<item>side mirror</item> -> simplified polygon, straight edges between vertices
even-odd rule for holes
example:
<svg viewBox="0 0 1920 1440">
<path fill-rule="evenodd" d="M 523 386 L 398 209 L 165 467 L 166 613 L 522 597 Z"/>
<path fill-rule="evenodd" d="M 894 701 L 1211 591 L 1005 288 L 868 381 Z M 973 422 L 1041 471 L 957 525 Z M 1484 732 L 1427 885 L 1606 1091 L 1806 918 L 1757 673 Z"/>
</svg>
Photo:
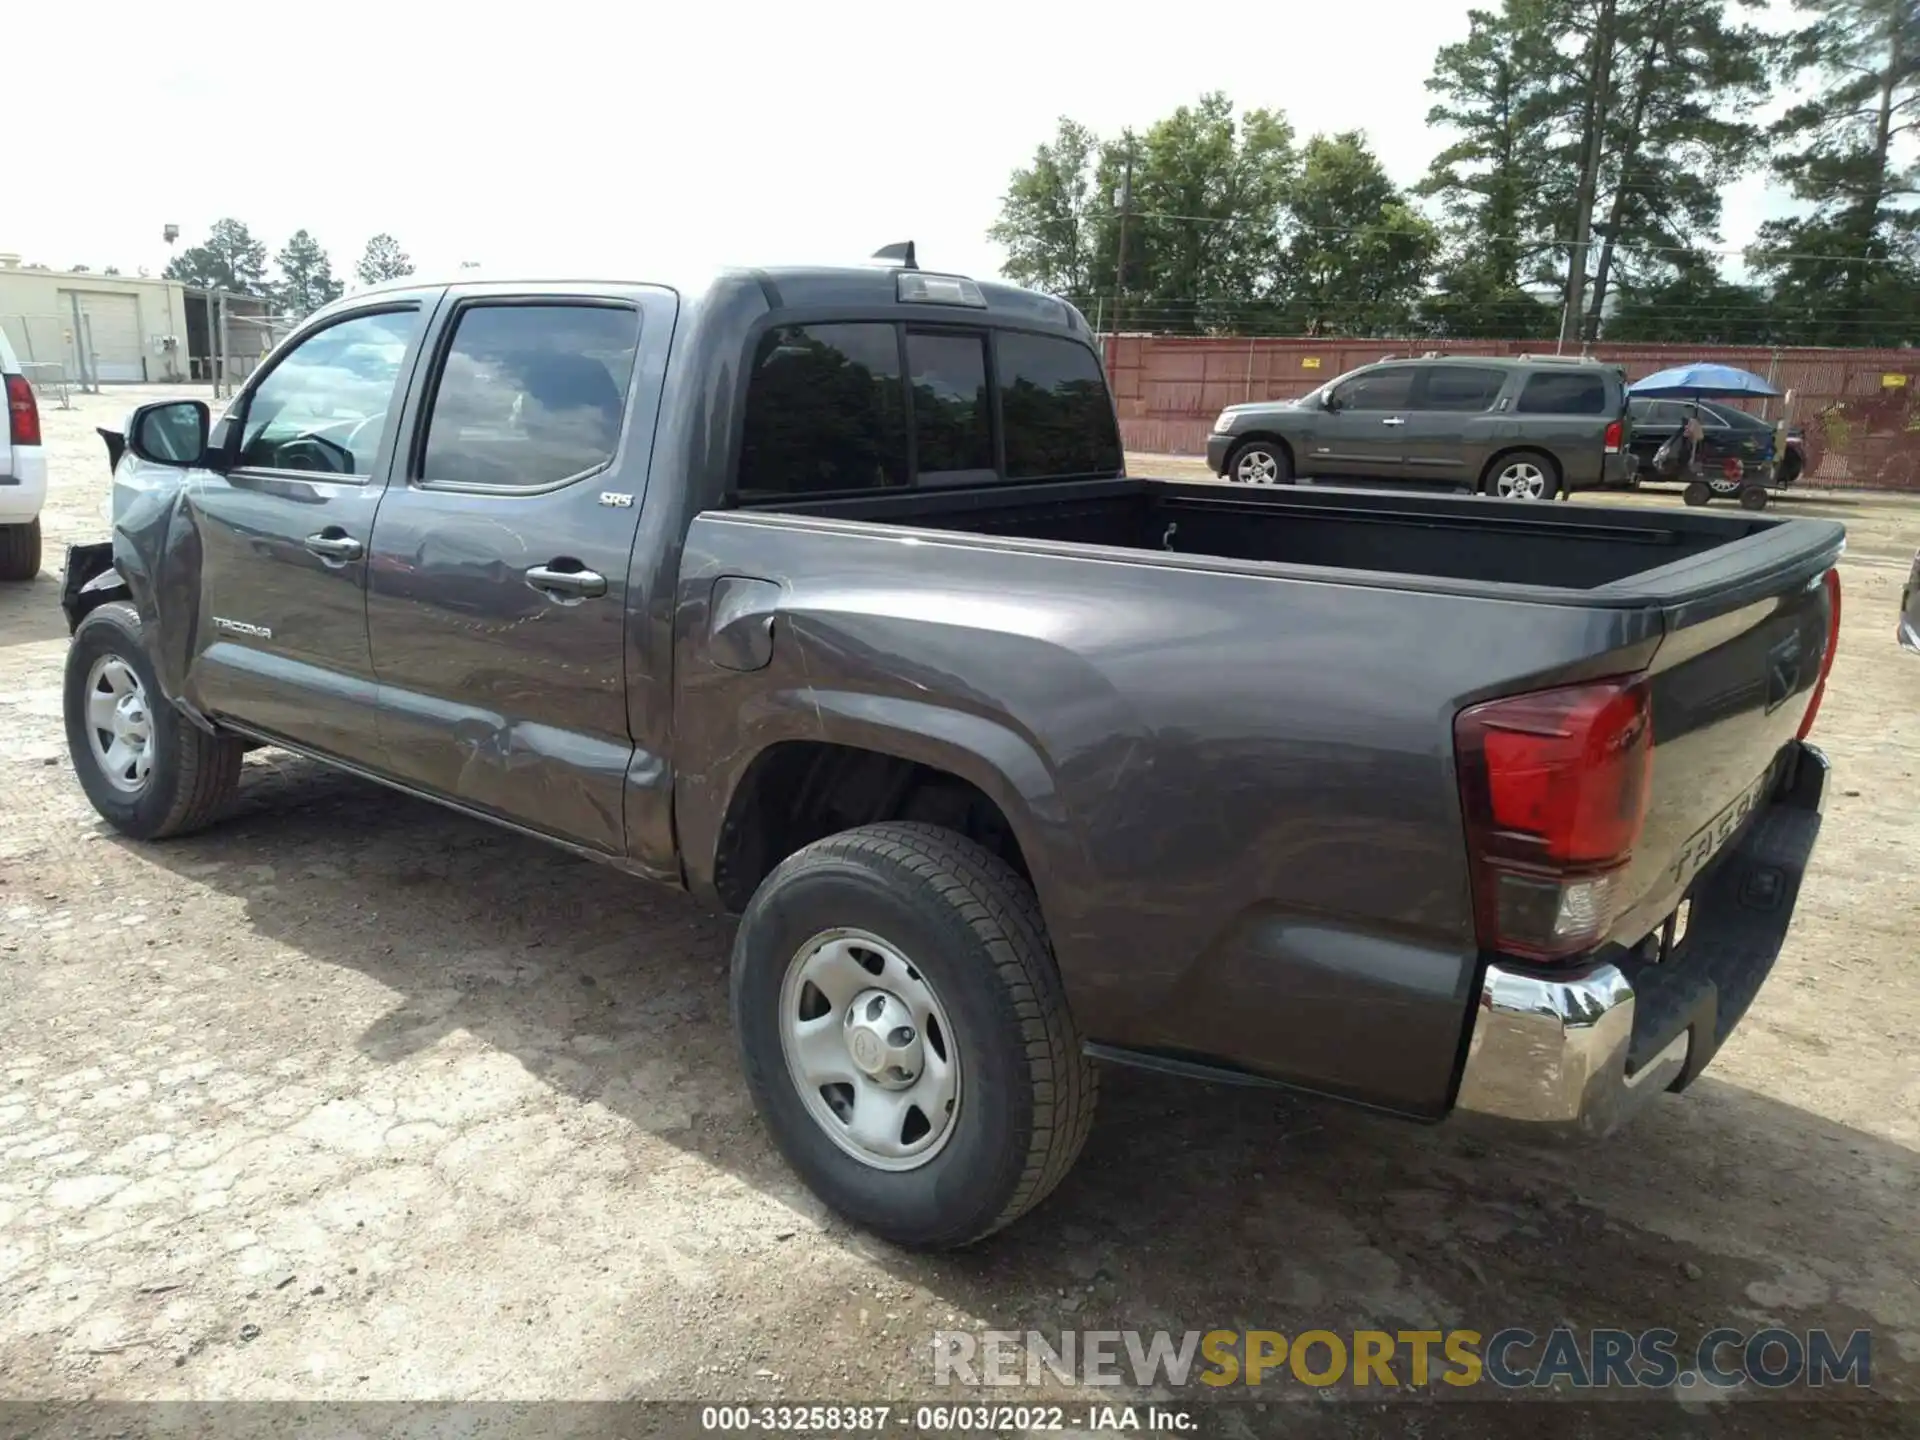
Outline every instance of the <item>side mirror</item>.
<svg viewBox="0 0 1920 1440">
<path fill-rule="evenodd" d="M 1321 398 L 1321 407 L 1329 413 L 1337 413 L 1342 407 L 1336 391 L 1329 390 Z"/>
<path fill-rule="evenodd" d="M 135 409 L 127 430 L 126 448 L 142 461 L 178 468 L 191 468 L 204 463 L 210 426 L 209 407 L 199 400 L 179 400 L 146 405 Z"/>
</svg>

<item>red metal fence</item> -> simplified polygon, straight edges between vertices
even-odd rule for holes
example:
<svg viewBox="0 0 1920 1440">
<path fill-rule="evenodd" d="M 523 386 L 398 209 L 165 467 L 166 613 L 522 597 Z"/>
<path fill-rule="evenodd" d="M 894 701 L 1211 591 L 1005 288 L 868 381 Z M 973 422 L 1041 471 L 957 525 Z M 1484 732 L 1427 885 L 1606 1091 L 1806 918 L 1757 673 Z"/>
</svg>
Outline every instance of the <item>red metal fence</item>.
<svg viewBox="0 0 1920 1440">
<path fill-rule="evenodd" d="M 1745 406 L 1769 419 L 1786 418 L 1805 428 L 1809 464 L 1803 484 L 1920 491 L 1920 350 L 1771 349 L 1762 347 L 1600 344 L 1591 349 L 1595 359 L 1624 365 L 1630 380 L 1688 361 L 1707 360 L 1734 365 L 1767 377 L 1786 399 Z M 1228 403 L 1299 396 L 1349 369 L 1392 355 L 1441 354 L 1503 356 L 1552 352 L 1551 341 L 1367 341 L 1348 339 L 1123 336 L 1104 345 L 1127 448 L 1135 452 L 1200 455 L 1213 418 Z"/>
</svg>

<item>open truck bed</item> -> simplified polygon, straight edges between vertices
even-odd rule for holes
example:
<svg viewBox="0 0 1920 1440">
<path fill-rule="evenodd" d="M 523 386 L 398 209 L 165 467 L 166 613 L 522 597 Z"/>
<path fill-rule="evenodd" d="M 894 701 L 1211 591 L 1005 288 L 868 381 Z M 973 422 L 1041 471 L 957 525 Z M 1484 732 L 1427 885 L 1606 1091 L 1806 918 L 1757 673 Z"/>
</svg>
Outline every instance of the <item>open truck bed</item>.
<svg viewBox="0 0 1920 1440">
<path fill-rule="evenodd" d="M 1740 516 L 1544 505 L 1481 498 L 1300 487 L 1249 491 L 1211 483 L 1130 478 L 950 491 L 936 489 L 757 506 L 793 514 L 847 519 L 1009 539 L 1163 552 L 1188 557 L 1311 570 L 1320 577 L 1425 589 L 1436 582 L 1452 593 L 1510 593 L 1512 587 L 1580 593 L 1596 603 L 1627 604 L 1720 590 L 1728 580 L 1757 581 L 1779 564 L 1791 565 L 1834 548 L 1843 533 L 1837 525 Z"/>
</svg>

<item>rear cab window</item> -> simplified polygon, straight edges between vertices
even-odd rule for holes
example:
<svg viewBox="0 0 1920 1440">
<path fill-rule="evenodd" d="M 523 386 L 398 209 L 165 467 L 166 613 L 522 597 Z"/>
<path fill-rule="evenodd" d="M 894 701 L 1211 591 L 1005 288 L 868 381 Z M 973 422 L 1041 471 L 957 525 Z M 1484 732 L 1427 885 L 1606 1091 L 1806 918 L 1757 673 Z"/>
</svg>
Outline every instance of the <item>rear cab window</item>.
<svg viewBox="0 0 1920 1440">
<path fill-rule="evenodd" d="M 1091 348 L 1075 339 L 1005 329 L 888 322 L 853 322 L 777 326 L 760 338 L 748 386 L 735 493 L 742 500 L 1048 479 L 1112 477 L 1123 472 L 1122 449 L 1106 382 Z"/>
</svg>

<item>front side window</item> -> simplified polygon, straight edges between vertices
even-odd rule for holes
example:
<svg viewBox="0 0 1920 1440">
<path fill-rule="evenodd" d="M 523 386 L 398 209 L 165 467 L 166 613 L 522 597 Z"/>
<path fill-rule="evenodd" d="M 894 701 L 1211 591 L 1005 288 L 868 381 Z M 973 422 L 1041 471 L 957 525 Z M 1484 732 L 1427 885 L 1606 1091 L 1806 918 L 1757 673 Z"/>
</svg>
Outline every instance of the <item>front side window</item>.
<svg viewBox="0 0 1920 1440">
<path fill-rule="evenodd" d="M 1333 393 L 1340 409 L 1366 411 L 1399 410 L 1408 407 L 1415 370 L 1408 367 L 1394 367 L 1365 372 L 1341 383 Z"/>
<path fill-rule="evenodd" d="M 748 390 L 737 488 L 743 495 L 768 496 L 862 490 L 904 486 L 907 480 L 907 442 L 898 332 L 890 323 L 853 323 L 777 327 L 761 338 Z"/>
<path fill-rule="evenodd" d="M 1420 406 L 1424 410 L 1455 412 L 1481 412 L 1490 408 L 1501 391 L 1505 378 L 1504 371 L 1488 367 L 1441 365 L 1427 369 L 1424 396 Z"/>
<path fill-rule="evenodd" d="M 318 472 L 351 477 L 369 476 L 387 430 L 400 369 L 422 320 L 417 309 L 353 316 L 305 338 L 275 364 L 247 399 L 238 463 L 242 467 Z"/>
<path fill-rule="evenodd" d="M 1576 371 L 1569 373 L 1537 373 L 1530 375 L 1516 405 L 1517 413 L 1569 415 L 1600 415 L 1607 412 L 1607 388 L 1603 377 L 1598 373 Z"/>
<path fill-rule="evenodd" d="M 518 489 L 542 488 L 585 475 L 610 463 L 616 451 L 639 339 L 640 314 L 627 307 L 558 303 L 470 306 L 460 314 L 436 387 L 428 417 L 421 475 L 424 482 Z"/>
<path fill-rule="evenodd" d="M 1017 480 L 1086 475 L 1111 476 L 1122 469 L 1121 445 L 1108 392 L 1096 357 L 1084 343 L 1005 331 L 998 336 L 997 373 L 1005 438 L 1007 479 Z"/>
<path fill-rule="evenodd" d="M 986 377 L 985 335 L 978 333 L 907 333 L 907 354 L 912 393 L 916 479 L 921 482 L 960 483 L 997 478 L 992 442 L 989 398 Z"/>
</svg>

